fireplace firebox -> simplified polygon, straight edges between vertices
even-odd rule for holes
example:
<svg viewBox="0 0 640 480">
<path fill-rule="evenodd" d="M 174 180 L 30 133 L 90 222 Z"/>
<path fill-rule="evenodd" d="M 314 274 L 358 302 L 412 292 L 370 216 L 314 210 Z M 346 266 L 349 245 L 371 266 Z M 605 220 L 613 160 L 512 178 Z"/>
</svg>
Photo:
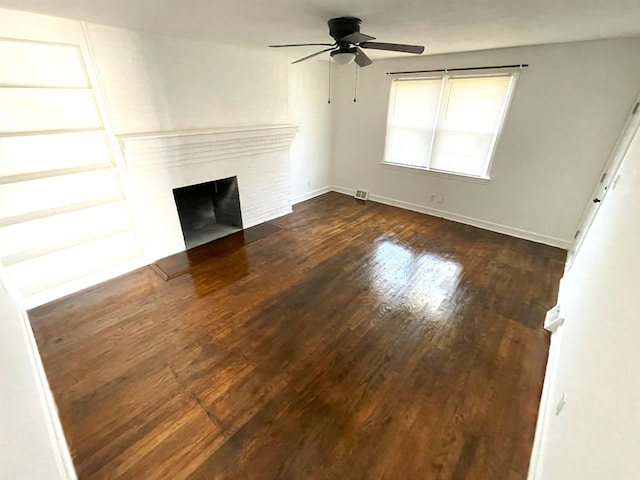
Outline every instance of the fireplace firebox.
<svg viewBox="0 0 640 480">
<path fill-rule="evenodd" d="M 242 229 L 242 221 L 237 177 L 231 177 L 199 184 L 173 189 L 173 193 L 187 250 L 238 231 Z"/>
</svg>

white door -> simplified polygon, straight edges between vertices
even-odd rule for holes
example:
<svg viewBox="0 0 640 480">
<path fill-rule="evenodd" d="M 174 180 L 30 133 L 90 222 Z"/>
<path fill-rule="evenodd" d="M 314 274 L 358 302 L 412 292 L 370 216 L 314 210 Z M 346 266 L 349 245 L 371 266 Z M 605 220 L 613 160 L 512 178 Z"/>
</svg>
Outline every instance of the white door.
<svg viewBox="0 0 640 480">
<path fill-rule="evenodd" d="M 610 188 L 614 187 L 617 180 L 617 173 L 622 162 L 640 125 L 640 96 L 631 110 L 621 134 L 604 169 L 585 209 L 579 229 L 575 233 L 575 239 L 573 244 L 570 248 L 568 257 L 567 268 L 570 268 L 572 262 L 578 252 L 583 241 L 592 223 L 598 212 L 600 206 L 605 199 Z"/>
</svg>

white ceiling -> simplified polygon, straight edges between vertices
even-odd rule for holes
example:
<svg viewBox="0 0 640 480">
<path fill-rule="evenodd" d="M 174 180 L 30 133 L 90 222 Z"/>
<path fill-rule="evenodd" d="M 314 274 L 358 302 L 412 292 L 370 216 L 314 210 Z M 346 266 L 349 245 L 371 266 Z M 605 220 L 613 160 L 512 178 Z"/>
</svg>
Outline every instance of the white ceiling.
<svg viewBox="0 0 640 480">
<path fill-rule="evenodd" d="M 379 41 L 427 45 L 425 54 L 430 54 L 581 40 L 640 35 L 640 0 L 267 0 L 0 0 L 0 6 L 152 32 L 250 47 L 262 47 L 275 43 L 323 42 L 330 41 L 326 22 L 330 17 L 349 15 L 360 17 L 363 21 L 362 32 L 375 36 Z M 295 51 L 294 55 L 304 55 L 315 50 L 304 47 Z"/>
</svg>

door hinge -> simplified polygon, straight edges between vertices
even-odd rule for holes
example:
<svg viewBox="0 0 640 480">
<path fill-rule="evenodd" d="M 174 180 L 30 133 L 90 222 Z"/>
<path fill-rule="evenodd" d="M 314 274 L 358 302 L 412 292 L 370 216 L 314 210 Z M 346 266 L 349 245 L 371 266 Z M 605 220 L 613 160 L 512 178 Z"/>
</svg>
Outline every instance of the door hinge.
<svg viewBox="0 0 640 480">
<path fill-rule="evenodd" d="M 573 238 L 576 239 L 577 239 L 578 236 L 580 232 L 580 230 L 577 230 L 575 233 Z"/>
<path fill-rule="evenodd" d="M 600 184 L 601 182 L 602 184 L 607 176 L 607 172 L 603 173 L 603 174 L 600 180 Z"/>
<path fill-rule="evenodd" d="M 632 111 L 632 115 L 635 115 L 638 111 L 640 106 L 640 102 L 637 102 L 634 107 Z"/>
</svg>

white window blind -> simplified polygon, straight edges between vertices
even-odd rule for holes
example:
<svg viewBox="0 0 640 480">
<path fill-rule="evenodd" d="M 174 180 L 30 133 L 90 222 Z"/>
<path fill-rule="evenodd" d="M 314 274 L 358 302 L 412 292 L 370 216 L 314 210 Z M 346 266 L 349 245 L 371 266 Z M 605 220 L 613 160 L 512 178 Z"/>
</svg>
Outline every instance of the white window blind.
<svg viewBox="0 0 640 480">
<path fill-rule="evenodd" d="M 429 80 L 422 80 L 395 82 L 392 92 L 391 106 L 387 131 L 387 152 L 386 161 L 392 163 L 406 164 L 416 166 L 426 166 L 436 124 L 436 116 L 442 88 L 442 79 L 431 79 Z"/>
<path fill-rule="evenodd" d="M 514 78 L 512 74 L 428 78 L 422 79 L 398 79 L 393 81 L 390 100 L 385 155 L 385 163 L 397 164 L 488 179 L 488 171 L 496 140 L 502 124 L 510 95 L 513 89 Z"/>
</svg>

